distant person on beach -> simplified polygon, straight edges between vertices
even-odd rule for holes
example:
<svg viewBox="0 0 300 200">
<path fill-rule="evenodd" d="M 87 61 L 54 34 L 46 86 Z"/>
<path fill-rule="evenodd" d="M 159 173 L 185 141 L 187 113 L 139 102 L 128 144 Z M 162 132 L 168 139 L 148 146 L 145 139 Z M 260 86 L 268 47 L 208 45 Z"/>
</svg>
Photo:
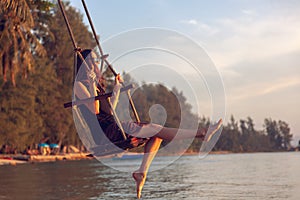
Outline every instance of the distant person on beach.
<svg viewBox="0 0 300 200">
<path fill-rule="evenodd" d="M 149 168 L 156 154 L 160 147 L 162 140 L 170 141 L 176 137 L 176 139 L 199 138 L 203 140 L 207 134 L 206 140 L 209 141 L 213 135 L 215 133 L 219 130 L 222 124 L 222 118 L 217 123 L 211 126 L 208 130 L 205 128 L 199 128 L 195 137 L 195 131 L 186 129 L 178 131 L 180 129 L 163 127 L 157 124 L 149 123 L 121 122 L 122 125 L 128 138 L 147 138 L 144 148 L 144 156 L 140 167 L 138 170 L 134 171 L 132 175 L 136 183 L 137 198 L 141 198 L 141 192 L 144 185 Z M 82 56 L 85 60 L 85 64 L 78 56 L 77 65 L 77 76 L 74 85 L 74 92 L 77 99 L 84 99 L 96 96 L 99 94 L 104 93 L 104 89 L 98 84 L 102 76 L 98 68 L 99 60 L 95 52 L 90 49 L 86 49 L 80 52 Z M 110 101 L 114 110 L 116 108 L 119 96 L 121 84 L 123 80 L 119 74 L 115 78 L 115 86 L 113 90 L 113 96 L 108 100 L 97 100 L 91 103 L 86 103 L 81 105 L 80 109 L 83 109 L 85 113 L 89 113 L 95 116 L 96 115 L 99 123 L 104 133 L 111 142 L 116 142 L 122 140 L 122 134 L 115 121 L 111 110 L 107 101 Z M 79 74 L 79 69 L 81 69 Z"/>
</svg>

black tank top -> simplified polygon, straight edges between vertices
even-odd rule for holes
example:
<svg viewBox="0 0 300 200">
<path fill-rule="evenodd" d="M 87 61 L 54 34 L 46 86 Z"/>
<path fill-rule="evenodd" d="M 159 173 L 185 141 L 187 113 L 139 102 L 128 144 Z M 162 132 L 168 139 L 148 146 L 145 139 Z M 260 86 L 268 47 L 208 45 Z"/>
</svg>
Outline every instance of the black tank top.
<svg viewBox="0 0 300 200">
<path fill-rule="evenodd" d="M 100 106 L 100 110 L 99 114 L 92 113 L 87 107 L 86 105 L 82 104 L 78 106 L 78 107 L 85 119 L 89 127 L 95 142 L 98 145 L 102 144 L 101 141 L 101 135 L 104 136 L 100 133 L 95 133 L 95 130 L 99 130 L 99 124 L 106 136 L 111 142 L 115 142 L 119 141 L 123 139 L 121 130 L 119 128 L 112 114 L 110 114 L 102 110 L 101 109 L 101 104 Z M 85 81 L 81 81 L 81 82 L 88 90 L 89 82 Z M 103 94 L 104 92 L 103 88 L 99 88 L 100 92 L 99 94 Z"/>
</svg>

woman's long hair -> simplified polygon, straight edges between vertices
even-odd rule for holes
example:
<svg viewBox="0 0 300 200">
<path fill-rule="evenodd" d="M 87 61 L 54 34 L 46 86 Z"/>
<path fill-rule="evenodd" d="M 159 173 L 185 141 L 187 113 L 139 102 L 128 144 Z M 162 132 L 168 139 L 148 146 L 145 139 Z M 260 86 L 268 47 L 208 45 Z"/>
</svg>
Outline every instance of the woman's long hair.
<svg viewBox="0 0 300 200">
<path fill-rule="evenodd" d="M 87 66 L 85 65 L 89 63 L 83 61 L 82 59 L 86 60 L 86 59 L 92 52 L 92 50 L 90 49 L 85 49 L 81 51 L 80 50 L 80 55 L 81 53 L 82 57 L 78 55 L 77 56 L 77 63 L 76 76 L 76 80 L 81 81 L 89 81 L 88 74 L 90 70 L 90 66 Z M 100 71 L 98 67 L 95 67 L 94 70 L 95 75 L 96 73 L 96 77 L 97 83 L 100 79 L 101 81 L 101 75 Z"/>
</svg>

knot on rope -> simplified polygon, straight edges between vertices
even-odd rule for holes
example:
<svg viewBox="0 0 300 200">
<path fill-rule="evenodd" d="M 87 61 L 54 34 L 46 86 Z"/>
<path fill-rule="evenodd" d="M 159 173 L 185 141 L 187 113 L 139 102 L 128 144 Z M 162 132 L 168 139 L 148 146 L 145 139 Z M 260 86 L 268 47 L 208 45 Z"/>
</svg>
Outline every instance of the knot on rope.
<svg viewBox="0 0 300 200">
<path fill-rule="evenodd" d="M 75 47 L 74 50 L 74 52 L 82 52 L 82 48 L 78 47 Z"/>
</svg>

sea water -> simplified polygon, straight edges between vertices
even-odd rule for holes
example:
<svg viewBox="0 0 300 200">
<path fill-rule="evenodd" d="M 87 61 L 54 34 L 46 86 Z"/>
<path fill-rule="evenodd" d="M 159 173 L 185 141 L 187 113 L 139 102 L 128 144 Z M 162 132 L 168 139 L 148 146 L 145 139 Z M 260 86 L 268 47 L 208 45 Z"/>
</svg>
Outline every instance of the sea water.
<svg viewBox="0 0 300 200">
<path fill-rule="evenodd" d="M 249 200 L 256 200 L 280 199 L 289 200 L 300 199 L 300 152 L 292 152 L 290 153 L 265 153 L 210 155 L 204 159 L 200 160 L 198 156 L 183 156 L 169 166 L 156 171 L 149 172 L 146 183 L 143 190 L 143 199 L 167 199 L 178 200 L 182 199 L 193 200 L 203 199 L 222 200 L 232 200 L 236 199 Z M 129 172 L 121 172 L 106 166 L 95 160 L 82 160 L 80 161 L 63 161 L 47 163 L 23 164 L 15 166 L 0 166 L 0 199 L 54 199 L 76 200 L 87 199 L 101 199 L 105 200 L 114 199 L 135 199 L 135 184 Z M 141 162 L 138 160 L 113 160 L 128 169 L 128 171 L 134 170 L 135 162 Z M 158 157 L 152 165 L 162 165 L 172 159 L 172 157 Z"/>
</svg>

